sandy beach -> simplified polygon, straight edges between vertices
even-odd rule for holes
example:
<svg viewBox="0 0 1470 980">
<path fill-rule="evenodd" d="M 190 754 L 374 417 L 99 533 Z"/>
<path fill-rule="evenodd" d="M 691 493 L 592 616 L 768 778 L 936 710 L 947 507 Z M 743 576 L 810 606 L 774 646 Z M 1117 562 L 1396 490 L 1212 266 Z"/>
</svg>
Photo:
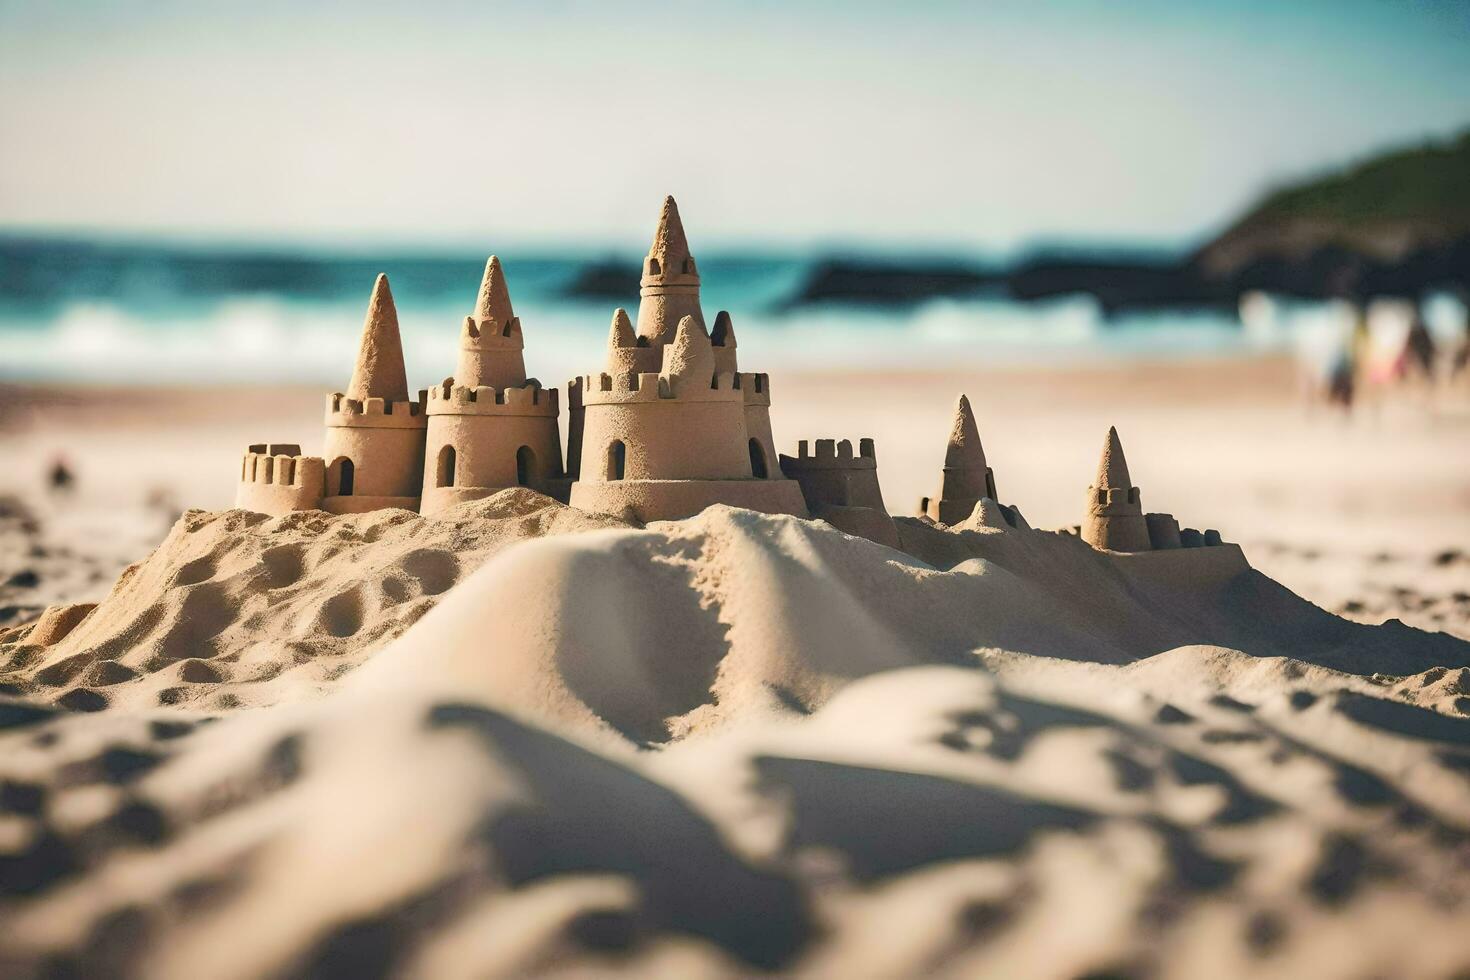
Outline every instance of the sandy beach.
<svg viewBox="0 0 1470 980">
<path fill-rule="evenodd" d="M 1451 4 L 1004 4 L 359 4 L 350 20 L 312 4 L 49 4 L 0 6 L 0 634 L 0 980 L 752 980 L 1470 980 L 1470 130 L 1470 6 Z"/>
<path fill-rule="evenodd" d="M 428 518 L 403 510 L 267 515 L 228 509 L 243 445 L 264 432 L 290 437 L 319 425 L 320 392 L 298 389 L 74 391 L 10 387 L 0 397 L 5 469 L 0 673 L 0 970 L 9 976 L 582 976 L 1448 976 L 1468 968 L 1470 822 L 1470 473 L 1463 453 L 1470 417 L 1447 408 L 1429 419 L 1400 404 L 1352 421 L 1302 410 L 1286 363 L 1271 360 L 942 375 L 775 378 L 776 436 L 874 437 L 888 509 L 904 516 L 936 484 L 955 393 L 972 399 L 1000 496 L 1038 529 L 1076 524 L 1106 425 L 1118 426 L 1145 501 L 1238 544 L 1130 554 L 1096 551 L 1073 535 L 1014 527 L 983 507 L 952 529 L 900 515 L 896 550 L 806 520 L 717 506 L 687 520 L 640 525 L 513 488 Z M 65 492 L 45 488 L 58 453 L 76 476 Z"/>
<path fill-rule="evenodd" d="M 1464 967 L 1466 791 L 1470 639 L 1470 471 L 1463 453 L 1470 417 L 1449 407 L 1429 419 L 1401 403 L 1353 420 L 1303 411 L 1286 362 L 1267 360 L 907 376 L 796 376 L 774 379 L 776 435 L 874 436 L 888 509 L 903 515 L 935 488 L 954 394 L 971 397 L 1000 495 L 1037 527 L 1073 525 L 1104 428 L 1120 428 L 1146 502 L 1240 543 L 1126 564 L 1063 536 L 972 523 L 950 532 L 904 517 L 898 553 L 812 523 L 725 509 L 644 530 L 515 490 L 427 519 L 402 511 L 272 518 L 229 510 L 240 450 L 252 437 L 313 431 L 322 395 L 307 389 L 4 389 L 4 477 L 4 763 L 0 767 L 0 910 L 13 926 L 0 954 L 9 974 L 493 976 L 614 972 L 640 976 L 1073 975 L 1097 969 L 1176 976 L 1348 975 L 1367 968 L 1430 978 Z M 65 492 L 45 489 L 58 456 L 77 478 Z"/>
</svg>

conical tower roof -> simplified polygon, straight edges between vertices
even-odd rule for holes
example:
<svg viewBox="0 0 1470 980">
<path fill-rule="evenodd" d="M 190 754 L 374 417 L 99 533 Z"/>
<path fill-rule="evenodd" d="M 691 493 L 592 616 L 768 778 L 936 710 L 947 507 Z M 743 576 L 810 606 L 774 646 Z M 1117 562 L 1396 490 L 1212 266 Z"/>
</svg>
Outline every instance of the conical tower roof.
<svg viewBox="0 0 1470 980">
<path fill-rule="evenodd" d="M 691 315 L 702 327 L 705 323 L 699 300 L 700 279 L 674 197 L 665 197 L 649 253 L 644 260 L 640 286 L 641 299 L 636 324 L 636 333 L 654 345 L 663 345 L 673 341 L 680 319 Z"/>
<path fill-rule="evenodd" d="M 649 254 L 658 257 L 664 264 L 665 269 L 670 272 L 682 270 L 682 260 L 690 256 L 689 246 L 675 200 L 671 195 L 665 197 Z M 680 265 L 671 267 L 669 261 L 678 261 Z"/>
<path fill-rule="evenodd" d="M 967 397 L 961 393 L 958 399 L 951 431 L 949 437 L 944 464 L 946 468 L 985 469 L 987 464 L 973 412 Z"/>
<path fill-rule="evenodd" d="M 381 398 L 396 401 L 408 401 L 409 395 L 397 313 L 386 275 L 380 274 L 375 281 L 366 316 L 355 367 L 345 395 L 352 399 Z"/>
<path fill-rule="evenodd" d="M 1128 488 L 1132 485 L 1123 450 L 1116 428 L 1110 427 L 1104 445 L 1094 486 L 1098 488 Z"/>
<path fill-rule="evenodd" d="M 609 348 L 630 348 L 636 346 L 637 340 L 631 320 L 625 309 L 619 308 L 614 312 L 611 324 L 609 343 Z"/>
<path fill-rule="evenodd" d="M 497 256 L 493 255 L 488 259 L 484 272 L 474 312 L 475 319 L 482 321 L 492 319 L 503 328 L 507 325 L 514 316 L 510 297 L 501 263 Z"/>
<path fill-rule="evenodd" d="M 663 350 L 663 374 L 681 379 L 689 379 L 707 388 L 714 371 L 714 357 L 711 343 L 703 325 L 691 316 L 685 316 L 679 322 L 675 337 Z"/>
</svg>

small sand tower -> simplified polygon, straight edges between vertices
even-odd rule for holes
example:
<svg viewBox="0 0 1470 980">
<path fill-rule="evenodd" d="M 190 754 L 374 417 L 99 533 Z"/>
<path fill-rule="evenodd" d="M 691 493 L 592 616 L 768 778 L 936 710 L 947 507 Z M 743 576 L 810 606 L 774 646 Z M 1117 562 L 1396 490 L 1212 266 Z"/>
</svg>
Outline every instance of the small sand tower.
<svg viewBox="0 0 1470 980">
<path fill-rule="evenodd" d="M 967 397 L 961 393 L 958 399 L 943 466 L 940 498 L 937 504 L 937 519 L 944 524 L 957 524 L 969 517 L 976 504 L 982 497 L 998 500 L 993 472 L 987 463 L 972 409 Z"/>
<path fill-rule="evenodd" d="M 326 461 L 326 485 L 322 508 L 332 513 L 358 513 L 386 507 L 419 508 L 427 419 L 425 411 L 427 393 L 420 391 L 418 400 L 410 401 L 396 310 L 386 276 L 379 274 L 373 288 L 355 368 L 346 392 L 328 395 L 326 415 L 327 431 L 323 456 Z"/>
<path fill-rule="evenodd" d="M 946 525 L 955 526 L 969 520 L 982 498 L 992 500 L 1004 524 L 1016 527 L 1023 526 L 1019 513 L 1015 508 L 999 505 L 993 471 L 988 465 L 972 409 L 967 397 L 962 394 L 958 398 L 947 444 L 939 498 L 922 498 L 918 512 Z"/>
<path fill-rule="evenodd" d="M 780 476 L 769 423 L 769 386 L 765 374 L 738 373 L 733 326 L 724 312 L 717 318 L 714 338 L 707 332 L 699 302 L 699 278 L 673 198 L 666 198 L 645 264 L 637 328 L 622 309 L 613 316 L 605 372 L 580 377 L 569 384 L 569 451 L 578 455 L 570 502 L 583 510 L 632 514 L 643 521 L 688 517 L 715 503 L 807 516 L 799 486 Z"/>
<path fill-rule="evenodd" d="M 529 486 L 565 501 L 569 482 L 563 476 L 558 421 L 557 391 L 526 377 L 523 355 L 524 342 L 521 323 L 514 313 L 500 260 L 492 255 L 486 266 L 474 313 L 464 319 L 460 334 L 458 359 L 454 376 L 430 390 L 426 452 L 422 489 L 422 513 L 432 514 L 460 502 L 484 498 L 510 486 Z"/>
<path fill-rule="evenodd" d="M 1097 549 L 1124 552 L 1138 552 L 1151 550 L 1149 528 L 1142 510 L 1139 490 L 1132 485 L 1121 443 L 1115 427 L 1110 427 L 1104 445 L 1096 479 L 1088 490 L 1086 514 L 1081 529 L 1082 538 Z"/>
<path fill-rule="evenodd" d="M 707 329 L 700 305 L 700 279 L 674 198 L 665 197 L 650 250 L 644 261 L 640 287 L 640 303 L 636 333 L 646 346 L 661 346 L 673 340 L 679 323 L 686 316 L 693 317 L 701 329 Z M 657 370 L 655 364 L 641 366 L 639 370 Z"/>
<path fill-rule="evenodd" d="M 893 548 L 901 547 L 896 524 L 886 510 L 878 480 L 874 439 L 864 438 L 859 440 L 859 453 L 854 455 L 851 440 L 816 439 L 814 453 L 810 450 L 808 440 L 799 440 L 797 457 L 781 455 L 780 463 L 783 474 L 798 482 L 812 517 L 826 521 L 846 533 L 865 538 Z"/>
</svg>

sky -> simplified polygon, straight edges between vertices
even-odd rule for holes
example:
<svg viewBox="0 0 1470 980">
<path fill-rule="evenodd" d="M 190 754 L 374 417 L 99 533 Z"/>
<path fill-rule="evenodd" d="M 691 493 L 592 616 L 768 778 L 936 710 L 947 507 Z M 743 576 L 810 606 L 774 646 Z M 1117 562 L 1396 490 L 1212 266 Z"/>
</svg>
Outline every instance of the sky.
<svg viewBox="0 0 1470 980">
<path fill-rule="evenodd" d="M 0 228 L 238 241 L 319 242 L 348 246 L 564 243 L 641 246 L 664 193 L 676 195 L 692 236 L 714 245 L 933 244 L 997 252 L 1062 241 L 1178 246 L 1201 241 L 1271 186 L 1393 146 L 1444 137 L 1470 126 L 1470 3 L 1373 0 L 912 3 L 819 2 L 707 3 L 476 3 L 126 2 L 0 0 Z"/>
</svg>

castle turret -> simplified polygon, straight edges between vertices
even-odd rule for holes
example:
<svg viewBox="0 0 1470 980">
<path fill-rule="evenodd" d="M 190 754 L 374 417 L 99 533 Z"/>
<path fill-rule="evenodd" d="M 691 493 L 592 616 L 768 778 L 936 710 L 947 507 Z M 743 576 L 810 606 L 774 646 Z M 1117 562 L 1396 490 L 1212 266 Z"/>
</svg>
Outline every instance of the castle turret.
<svg viewBox="0 0 1470 980">
<path fill-rule="evenodd" d="M 379 275 L 373 287 L 354 370 L 346 392 L 334 393 L 327 398 L 325 447 L 326 481 L 323 509 L 336 513 L 354 513 L 389 507 L 418 509 L 426 430 L 425 393 L 421 391 L 417 400 L 410 400 L 396 310 L 386 275 Z"/>
<path fill-rule="evenodd" d="M 810 451 L 808 440 L 799 440 L 797 456 L 780 455 L 781 472 L 798 483 L 812 517 L 826 521 L 844 532 L 896 548 L 901 546 L 896 524 L 886 510 L 877 477 L 874 441 L 870 437 L 859 440 L 859 452 L 855 456 L 850 440 L 817 439 L 814 453 Z"/>
<path fill-rule="evenodd" d="M 717 320 L 717 337 L 711 338 L 699 308 L 699 279 L 673 199 L 667 198 L 644 270 L 642 298 L 636 330 L 621 310 L 613 315 L 605 373 L 580 377 L 569 384 L 569 449 L 579 452 L 570 502 L 583 510 L 631 515 L 646 521 L 690 516 L 715 503 L 806 516 L 800 488 L 778 470 L 769 423 L 769 386 L 765 375 L 736 373 L 733 327 L 726 313 Z"/>
<path fill-rule="evenodd" d="M 673 339 L 678 323 L 686 316 L 693 317 L 703 330 L 705 325 L 699 297 L 700 279 L 674 199 L 670 196 L 665 198 L 650 250 L 644 261 L 640 290 L 641 301 L 637 321 L 637 334 L 652 346 L 662 345 Z"/>
<path fill-rule="evenodd" d="M 956 525 L 967 519 L 983 497 L 998 501 L 993 473 L 987 462 L 972 409 L 967 397 L 961 393 L 958 399 L 948 440 L 942 474 L 941 491 L 934 516 L 941 524 Z"/>
<path fill-rule="evenodd" d="M 737 344 L 732 319 L 727 311 L 721 310 L 717 315 L 710 334 L 716 361 L 716 371 L 731 373 L 738 371 L 737 354 Z"/>
<path fill-rule="evenodd" d="M 514 314 L 502 266 L 497 257 L 489 257 L 472 316 L 465 317 L 460 334 L 456 373 L 430 391 L 425 464 L 422 477 L 422 511 L 428 515 L 460 502 L 484 498 L 511 486 L 528 486 L 565 501 L 569 485 L 563 474 L 559 432 L 557 391 L 526 377 L 523 357 L 524 339 L 520 320 Z"/>
<path fill-rule="evenodd" d="M 520 319 L 514 315 L 500 260 L 492 255 L 487 263 L 473 315 L 466 317 L 461 328 L 459 353 L 454 377 L 455 383 L 469 387 L 490 386 L 499 389 L 523 385 L 527 381 L 523 358 L 524 343 Z"/>
<path fill-rule="evenodd" d="M 1096 478 L 1088 490 L 1086 512 L 1081 529 L 1082 538 L 1094 547 L 1103 550 L 1130 552 L 1148 551 L 1151 547 L 1149 530 L 1141 505 L 1139 490 L 1132 485 L 1121 443 L 1115 427 L 1110 427 L 1104 445 Z"/>
</svg>

